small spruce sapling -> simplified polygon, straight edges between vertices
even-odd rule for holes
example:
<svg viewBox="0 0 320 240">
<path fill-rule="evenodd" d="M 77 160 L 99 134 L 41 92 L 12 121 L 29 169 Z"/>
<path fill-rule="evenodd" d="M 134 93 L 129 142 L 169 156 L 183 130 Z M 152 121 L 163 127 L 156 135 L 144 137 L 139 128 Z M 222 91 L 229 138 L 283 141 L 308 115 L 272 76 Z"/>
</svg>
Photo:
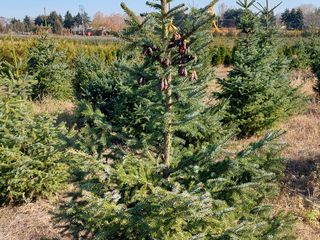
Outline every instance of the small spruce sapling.
<svg viewBox="0 0 320 240">
<path fill-rule="evenodd" d="M 242 30 L 242 35 L 238 41 L 234 57 L 234 68 L 229 74 L 228 78 L 218 80 L 221 90 L 217 95 L 220 100 L 225 100 L 229 101 L 227 112 L 228 113 L 224 120 L 225 123 L 235 123 L 238 127 L 240 132 L 239 136 L 244 137 L 253 135 L 269 128 L 279 121 L 286 117 L 298 108 L 302 103 L 302 98 L 299 94 L 297 88 L 292 88 L 289 76 L 289 61 L 278 53 L 277 44 L 277 31 L 272 19 L 274 7 L 270 10 L 267 3 L 266 7 L 260 6 L 260 19 L 263 19 L 261 24 L 257 17 L 249 11 L 249 7 L 253 6 L 256 1 L 239 1 L 238 4 L 245 9 L 244 14 L 241 19 L 240 23 Z"/>
<path fill-rule="evenodd" d="M 318 98 L 320 95 L 320 42 L 316 33 L 313 33 L 313 34 L 309 41 L 307 45 L 307 51 L 309 55 L 311 64 L 311 68 L 315 75 L 316 75 L 317 79 L 316 83 L 314 87 L 314 90 Z"/>
<path fill-rule="evenodd" d="M 36 116 L 33 111 L 31 103 L 29 99 L 33 83 L 28 76 L 21 76 L 18 65 L 6 65 L 13 67 L 8 69 L 4 73 L 0 71 L 0 204 L 10 204 L 21 203 L 52 195 L 63 189 L 68 176 L 68 169 L 66 161 L 67 157 L 65 149 L 66 143 L 62 140 L 62 136 L 66 133 L 66 129 L 62 126 L 56 126 L 53 118 L 49 116 Z"/>
<path fill-rule="evenodd" d="M 41 100 L 46 97 L 52 97 L 58 99 L 67 99 L 72 97 L 72 84 L 73 72 L 68 65 L 66 60 L 67 58 L 64 52 L 60 50 L 58 50 L 56 42 L 55 42 L 46 35 L 41 35 L 37 40 L 34 47 L 30 50 L 29 54 L 29 58 L 27 64 L 27 70 L 28 74 L 33 76 L 32 77 L 38 82 L 33 86 L 32 97 L 35 100 Z"/>
</svg>

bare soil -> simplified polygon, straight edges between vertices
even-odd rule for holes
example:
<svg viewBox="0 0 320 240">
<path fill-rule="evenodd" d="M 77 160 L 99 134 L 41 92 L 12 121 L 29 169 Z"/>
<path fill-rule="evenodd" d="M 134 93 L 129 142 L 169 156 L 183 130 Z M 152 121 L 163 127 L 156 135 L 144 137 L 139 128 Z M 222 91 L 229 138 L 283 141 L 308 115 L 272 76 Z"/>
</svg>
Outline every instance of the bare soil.
<svg viewBox="0 0 320 240">
<path fill-rule="evenodd" d="M 55 224 L 52 213 L 55 209 L 57 202 L 55 201 L 53 202 L 41 200 L 34 203 L 24 204 L 26 205 L 15 207 L 8 207 L 0 208 L 0 240 L 43 240 L 48 239 L 52 240 L 56 239 L 67 240 L 72 239 L 67 236 L 62 236 L 59 225 Z"/>
</svg>

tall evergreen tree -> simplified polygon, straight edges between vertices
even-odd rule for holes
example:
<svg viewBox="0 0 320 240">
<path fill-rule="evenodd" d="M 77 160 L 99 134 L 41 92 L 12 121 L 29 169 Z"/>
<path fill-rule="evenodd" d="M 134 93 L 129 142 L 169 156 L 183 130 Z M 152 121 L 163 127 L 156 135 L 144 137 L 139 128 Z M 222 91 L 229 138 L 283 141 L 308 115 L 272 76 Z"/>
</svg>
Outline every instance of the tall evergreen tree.
<svg viewBox="0 0 320 240">
<path fill-rule="evenodd" d="M 281 14 L 281 21 L 286 25 L 287 29 L 292 30 L 302 30 L 304 26 L 304 16 L 302 10 L 298 8 L 298 9 L 293 8 L 291 11 L 288 9 L 286 9 L 284 13 Z"/>
<path fill-rule="evenodd" d="M 68 10 L 67 13 L 65 15 L 63 25 L 66 29 L 72 29 L 75 25 L 75 20 L 71 13 Z"/>
<path fill-rule="evenodd" d="M 301 101 L 297 89 L 290 87 L 289 68 L 288 62 L 284 57 L 279 56 L 277 48 L 278 44 L 277 31 L 272 20 L 272 14 L 273 10 L 265 7 L 261 9 L 264 24 L 260 25 L 254 15 L 249 14 L 248 7 L 253 5 L 254 1 L 243 1 L 242 6 L 245 7 L 246 14 L 241 19 L 242 28 L 244 36 L 241 37 L 237 44 L 234 59 L 234 68 L 230 73 L 227 79 L 218 80 L 222 90 L 217 95 L 219 99 L 229 101 L 228 114 L 224 121 L 227 123 L 235 123 L 239 128 L 241 136 L 250 136 L 262 130 L 270 128 L 273 124 L 287 116 L 298 107 Z"/>
<path fill-rule="evenodd" d="M 32 17 L 26 16 L 25 17 L 23 20 L 23 22 L 25 26 L 26 31 L 29 32 L 33 31 L 34 27 L 34 21 L 30 18 Z"/>
<path fill-rule="evenodd" d="M 74 19 L 76 26 L 80 27 L 81 26 L 85 29 L 87 28 L 90 23 L 90 18 L 87 12 L 83 11 L 85 12 L 81 13 L 79 12 L 74 18 Z"/>
<path fill-rule="evenodd" d="M 222 17 L 222 26 L 225 27 L 229 28 L 233 27 L 237 27 L 239 23 L 241 17 L 244 12 L 243 9 L 239 8 L 240 9 L 228 9 L 224 14 Z"/>
<path fill-rule="evenodd" d="M 121 134 L 124 140 L 98 156 L 79 154 L 80 163 L 83 159 L 99 158 L 95 169 L 92 165 L 84 166 L 79 182 L 79 193 L 63 207 L 61 218 L 68 218 L 72 234 L 77 238 L 89 236 L 96 239 L 261 239 L 286 239 L 288 222 L 286 216 L 279 214 L 271 214 L 270 207 L 265 205 L 263 201 L 277 192 L 277 177 L 282 168 L 277 155 L 263 147 L 279 134 L 271 134 L 237 154 L 234 158 L 225 157 L 219 150 L 227 136 L 220 138 L 220 144 L 214 139 L 214 135 L 220 135 L 215 125 L 219 125 L 219 107 L 204 103 L 204 97 L 208 95 L 207 83 L 213 79 L 212 70 L 204 49 L 212 40 L 212 29 L 208 29 L 208 23 L 216 24 L 216 16 L 209 13 L 209 9 L 214 7 L 215 1 L 196 12 L 191 30 L 183 34 L 173 23 L 174 16 L 185 9 L 184 4 L 173 6 L 173 1 L 161 0 L 146 3 L 156 10 L 148 14 L 142 19 L 133 13 L 125 4 L 120 5 L 128 15 L 127 28 L 117 36 L 126 40 L 127 44 L 124 51 L 129 54 L 128 61 L 118 63 L 118 67 L 131 84 L 124 86 L 113 84 L 114 93 L 123 109 L 127 108 L 127 112 L 118 119 L 131 117 L 129 110 L 139 113 L 132 119 L 138 128 L 145 127 L 142 135 L 136 139 L 126 139 L 128 129 L 123 126 Z M 108 123 L 109 116 L 98 110 L 91 109 L 90 113 L 95 118 L 89 125 L 94 129 L 90 133 L 105 133 L 111 138 L 116 136 L 115 122 Z M 117 98 L 117 91 L 125 89 L 134 99 Z M 139 149 L 133 149 L 127 141 L 142 141 Z M 81 130 L 81 137 L 87 132 L 86 128 Z"/>
<path fill-rule="evenodd" d="M 36 17 L 35 20 L 35 25 L 40 26 L 45 26 L 46 24 L 46 16 L 42 15 L 40 15 Z"/>
<path fill-rule="evenodd" d="M 58 12 L 52 11 L 47 18 L 47 23 L 51 28 L 53 33 L 57 34 L 61 34 L 63 27 L 63 21 L 62 16 L 57 13 Z"/>
</svg>

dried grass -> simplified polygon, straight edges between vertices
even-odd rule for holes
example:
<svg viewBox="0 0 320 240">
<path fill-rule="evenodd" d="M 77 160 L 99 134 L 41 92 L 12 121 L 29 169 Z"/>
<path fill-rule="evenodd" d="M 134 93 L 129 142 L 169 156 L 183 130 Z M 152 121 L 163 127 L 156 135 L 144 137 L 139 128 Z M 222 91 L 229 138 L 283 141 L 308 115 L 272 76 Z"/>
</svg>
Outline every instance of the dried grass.
<svg viewBox="0 0 320 240">
<path fill-rule="evenodd" d="M 39 201 L 35 203 L 30 203 L 22 206 L 16 207 L 10 207 L 0 208 L 0 240 L 29 240 L 52 239 L 68 240 L 72 238 L 69 236 L 61 236 L 59 226 L 55 226 L 53 223 L 52 215 L 49 213 L 55 209 L 55 202 Z"/>
<path fill-rule="evenodd" d="M 74 110 L 75 106 L 73 102 L 69 100 L 65 101 L 53 99 L 49 97 L 48 97 L 43 100 L 38 102 L 34 102 L 33 104 L 33 108 L 36 114 L 57 114 L 66 112 L 70 114 L 72 114 Z"/>
<path fill-rule="evenodd" d="M 75 105 L 71 100 L 65 101 L 58 100 L 48 97 L 43 100 L 39 102 L 33 102 L 33 109 L 35 113 L 40 115 L 43 114 L 49 114 L 57 116 L 57 123 L 59 123 L 64 122 L 69 129 L 71 129 L 75 123 L 74 113 L 75 111 Z"/>
</svg>

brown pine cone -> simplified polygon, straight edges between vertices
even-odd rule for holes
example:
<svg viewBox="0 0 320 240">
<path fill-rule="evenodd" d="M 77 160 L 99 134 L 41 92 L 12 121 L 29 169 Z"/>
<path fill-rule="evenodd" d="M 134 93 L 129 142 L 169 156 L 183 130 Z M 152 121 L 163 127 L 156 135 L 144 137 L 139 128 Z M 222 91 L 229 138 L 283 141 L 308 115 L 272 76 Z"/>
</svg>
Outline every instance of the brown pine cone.
<svg viewBox="0 0 320 240">
<path fill-rule="evenodd" d="M 194 70 L 193 70 L 190 76 L 190 79 L 191 81 L 198 80 L 198 76 L 196 71 Z"/>
<path fill-rule="evenodd" d="M 188 75 L 187 69 L 183 66 L 180 66 L 178 70 L 178 72 L 179 76 L 183 77 L 187 77 Z"/>
<path fill-rule="evenodd" d="M 141 86 L 145 85 L 145 79 L 142 75 L 138 80 L 138 84 Z"/>
<path fill-rule="evenodd" d="M 161 62 L 161 63 L 164 68 L 168 68 L 171 64 L 171 60 L 166 58 L 167 59 L 163 59 Z"/>
</svg>

